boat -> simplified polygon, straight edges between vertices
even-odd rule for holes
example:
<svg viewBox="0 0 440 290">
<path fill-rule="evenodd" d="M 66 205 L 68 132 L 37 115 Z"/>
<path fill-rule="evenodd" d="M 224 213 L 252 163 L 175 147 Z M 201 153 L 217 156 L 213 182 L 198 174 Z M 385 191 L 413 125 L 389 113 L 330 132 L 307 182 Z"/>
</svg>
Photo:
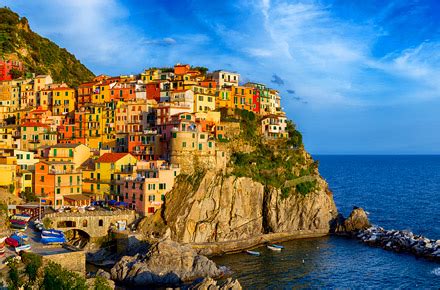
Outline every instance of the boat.
<svg viewBox="0 0 440 290">
<path fill-rule="evenodd" d="M 281 251 L 282 249 L 283 248 L 275 247 L 272 245 L 267 245 L 267 247 L 269 250 L 276 251 Z"/>
<path fill-rule="evenodd" d="M 10 246 L 15 247 L 19 246 L 19 241 L 18 241 L 15 239 L 9 237 L 5 239 L 6 244 Z"/>
<path fill-rule="evenodd" d="M 42 230 L 42 231 L 41 235 L 48 236 L 57 236 L 57 237 L 61 235 L 63 235 L 64 237 L 64 235 L 63 231 L 59 230 L 51 229 L 47 229 L 49 230 Z"/>
<path fill-rule="evenodd" d="M 94 211 L 95 209 L 95 207 L 93 206 L 90 206 L 86 207 L 86 210 L 89 211 Z"/>
<path fill-rule="evenodd" d="M 13 234 L 12 233 L 11 238 L 17 240 L 19 242 L 23 241 L 27 241 L 28 240 L 28 236 L 22 233 L 19 233 L 17 232 Z"/>
<path fill-rule="evenodd" d="M 277 248 L 284 249 L 284 246 L 280 245 L 272 244 L 270 246 Z"/>
<path fill-rule="evenodd" d="M 21 246 L 15 247 L 15 251 L 18 253 L 20 253 L 22 251 L 29 251 L 31 249 L 31 245 L 30 244 L 26 244 Z"/>
<path fill-rule="evenodd" d="M 250 255 L 255 256 L 260 256 L 260 252 L 256 251 L 246 250 L 245 252 Z"/>
<path fill-rule="evenodd" d="M 42 235 L 41 239 L 41 243 L 46 244 L 62 244 L 66 242 L 66 239 L 64 235 L 56 237 L 54 236 L 44 236 Z"/>
</svg>

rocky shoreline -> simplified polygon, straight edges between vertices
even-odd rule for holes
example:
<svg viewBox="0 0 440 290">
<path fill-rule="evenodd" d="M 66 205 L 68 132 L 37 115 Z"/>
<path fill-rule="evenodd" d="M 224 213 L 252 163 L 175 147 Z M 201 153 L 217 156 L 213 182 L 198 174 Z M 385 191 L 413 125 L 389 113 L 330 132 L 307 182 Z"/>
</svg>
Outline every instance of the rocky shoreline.
<svg viewBox="0 0 440 290">
<path fill-rule="evenodd" d="M 358 231 L 357 233 L 353 233 L 353 236 L 365 244 L 370 246 L 383 248 L 383 249 L 399 253 L 407 253 L 415 255 L 417 257 L 425 258 L 436 262 L 440 262 L 440 240 L 435 240 L 429 239 L 421 235 L 417 235 L 409 231 L 390 230 L 386 230 L 380 227 L 374 226 L 367 229 Z"/>
</svg>

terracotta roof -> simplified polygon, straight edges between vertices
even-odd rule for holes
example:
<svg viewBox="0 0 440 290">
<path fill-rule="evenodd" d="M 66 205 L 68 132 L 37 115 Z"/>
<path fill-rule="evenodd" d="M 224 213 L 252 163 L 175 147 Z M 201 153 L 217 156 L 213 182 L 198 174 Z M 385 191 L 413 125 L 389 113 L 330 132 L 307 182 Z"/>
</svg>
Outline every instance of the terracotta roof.
<svg viewBox="0 0 440 290">
<path fill-rule="evenodd" d="M 96 160 L 96 162 L 101 163 L 111 163 L 115 162 L 129 154 L 130 153 L 106 153 L 104 154 Z"/>
</svg>

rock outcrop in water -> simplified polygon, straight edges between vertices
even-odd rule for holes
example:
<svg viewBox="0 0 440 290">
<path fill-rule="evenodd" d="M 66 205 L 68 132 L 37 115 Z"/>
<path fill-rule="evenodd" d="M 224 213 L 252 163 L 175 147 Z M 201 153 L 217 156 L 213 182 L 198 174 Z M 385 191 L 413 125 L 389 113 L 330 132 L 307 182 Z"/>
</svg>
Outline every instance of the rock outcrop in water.
<svg viewBox="0 0 440 290">
<path fill-rule="evenodd" d="M 371 227 L 371 223 L 369 222 L 368 217 L 366 213 L 363 209 L 358 207 L 354 207 L 348 218 L 345 219 L 340 213 L 334 220 L 331 229 L 332 232 L 337 234 L 344 235 L 350 235 L 356 233 L 357 231 L 367 229 Z"/>
<path fill-rule="evenodd" d="M 420 235 L 416 235 L 409 231 L 387 230 L 380 227 L 370 227 L 370 228 L 357 232 L 355 237 L 364 243 L 370 246 L 379 247 L 396 252 L 411 253 L 418 257 L 421 257 L 440 262 L 440 240 L 432 240 Z"/>
<path fill-rule="evenodd" d="M 193 249 L 189 247 L 170 240 L 165 240 L 152 245 L 148 251 L 144 254 L 137 254 L 134 256 L 124 256 L 120 261 L 115 264 L 111 270 L 111 279 L 127 285 L 139 286 L 158 285 L 166 285 L 177 286 L 184 282 L 192 281 L 201 277 L 218 277 L 224 275 L 224 270 L 220 269 L 214 262 L 204 256 L 197 254 Z"/>
</svg>

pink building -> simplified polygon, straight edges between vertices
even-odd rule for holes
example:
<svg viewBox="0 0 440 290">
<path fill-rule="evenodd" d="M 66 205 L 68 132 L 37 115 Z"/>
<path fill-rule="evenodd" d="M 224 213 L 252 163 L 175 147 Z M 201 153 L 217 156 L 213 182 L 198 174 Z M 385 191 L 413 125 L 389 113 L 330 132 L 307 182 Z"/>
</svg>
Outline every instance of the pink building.
<svg viewBox="0 0 440 290">
<path fill-rule="evenodd" d="M 170 165 L 161 159 L 156 161 L 140 162 L 137 163 L 137 177 L 127 177 L 121 187 L 121 198 L 124 202 L 128 203 L 130 207 L 134 209 L 139 213 L 145 216 L 152 214 L 161 207 L 165 200 L 165 196 L 173 187 L 176 176 L 180 173 L 180 169 L 176 166 Z"/>
</svg>

